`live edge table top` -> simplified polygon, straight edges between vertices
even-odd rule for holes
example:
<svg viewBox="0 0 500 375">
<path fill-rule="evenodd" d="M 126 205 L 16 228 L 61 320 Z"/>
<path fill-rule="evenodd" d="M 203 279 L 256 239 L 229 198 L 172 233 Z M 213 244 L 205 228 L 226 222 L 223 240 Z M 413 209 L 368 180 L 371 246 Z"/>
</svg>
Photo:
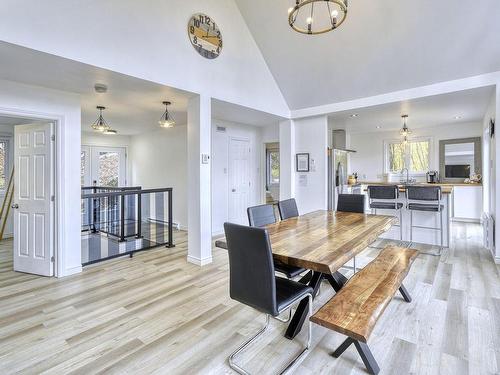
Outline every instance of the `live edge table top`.
<svg viewBox="0 0 500 375">
<path fill-rule="evenodd" d="M 397 220 L 392 216 L 326 211 L 316 211 L 311 213 L 265 226 L 269 233 L 274 258 L 286 264 L 324 273 L 332 274 L 376 240 L 380 235 L 388 230 Z M 221 240 L 221 245 L 225 245 Z"/>
</svg>

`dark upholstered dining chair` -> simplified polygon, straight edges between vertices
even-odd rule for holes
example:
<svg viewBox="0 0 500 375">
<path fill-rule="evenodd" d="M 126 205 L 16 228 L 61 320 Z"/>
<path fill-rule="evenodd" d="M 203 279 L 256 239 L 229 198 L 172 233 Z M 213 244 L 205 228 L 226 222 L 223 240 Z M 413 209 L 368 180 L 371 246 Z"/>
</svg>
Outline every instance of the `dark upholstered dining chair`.
<svg viewBox="0 0 500 375">
<path fill-rule="evenodd" d="M 293 304 L 307 298 L 309 299 L 309 317 L 312 312 L 312 299 L 313 289 L 308 285 L 275 276 L 275 272 L 269 236 L 267 230 L 262 228 L 254 228 L 225 222 L 224 227 L 228 250 L 229 259 L 230 283 L 230 295 L 232 299 L 258 310 L 266 315 L 266 321 L 265 326 L 245 342 L 229 356 L 229 363 L 231 368 L 241 374 L 248 374 L 245 370 L 235 363 L 235 357 L 246 348 L 268 328 L 270 317 L 278 317 L 280 313 L 291 308 Z M 306 346 L 286 367 L 284 371 L 292 367 L 308 351 L 311 341 L 311 322 L 309 321 L 308 339 Z"/>
<path fill-rule="evenodd" d="M 299 214 L 296 202 L 294 198 L 290 198 L 292 199 L 282 200 L 284 201 L 279 201 L 278 206 L 279 211 L 281 219 L 282 220 L 283 220 L 294 217 L 298 217 L 300 215 Z"/>
<path fill-rule="evenodd" d="M 359 194 L 339 194 L 338 197 L 337 207 L 337 211 L 342 212 L 365 213 L 365 195 Z"/>
<path fill-rule="evenodd" d="M 247 210 L 249 225 L 252 227 L 262 227 L 266 225 L 276 223 L 276 219 L 273 205 L 268 204 L 259 206 L 249 207 Z M 294 278 L 299 275 L 306 270 L 303 268 L 298 267 L 290 266 L 278 261 L 275 261 L 274 264 L 276 272 L 283 274 L 289 278 Z"/>
</svg>

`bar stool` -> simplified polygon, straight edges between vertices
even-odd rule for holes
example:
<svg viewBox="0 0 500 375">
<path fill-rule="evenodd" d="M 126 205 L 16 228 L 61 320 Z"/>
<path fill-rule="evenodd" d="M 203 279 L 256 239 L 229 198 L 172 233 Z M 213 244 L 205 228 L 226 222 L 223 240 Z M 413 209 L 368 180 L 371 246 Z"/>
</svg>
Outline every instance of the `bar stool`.
<svg viewBox="0 0 500 375">
<path fill-rule="evenodd" d="M 399 213 L 400 241 L 402 241 L 403 237 L 402 214 L 403 203 L 396 200 L 399 198 L 399 188 L 397 185 L 381 186 L 375 186 L 371 185 L 367 188 L 368 192 L 369 202 L 369 207 L 375 215 L 377 209 L 394 210 Z"/>
<path fill-rule="evenodd" d="M 440 246 L 437 254 L 431 253 L 419 252 L 422 254 L 426 254 L 436 256 L 440 256 L 443 248 L 443 213 L 444 207 L 441 203 L 442 194 L 440 186 L 406 186 L 407 209 L 410 211 L 410 245 L 412 242 L 413 228 L 419 228 L 436 230 L 440 231 Z M 413 211 L 439 213 L 440 219 L 440 228 L 433 227 L 417 226 L 413 226 Z"/>
</svg>

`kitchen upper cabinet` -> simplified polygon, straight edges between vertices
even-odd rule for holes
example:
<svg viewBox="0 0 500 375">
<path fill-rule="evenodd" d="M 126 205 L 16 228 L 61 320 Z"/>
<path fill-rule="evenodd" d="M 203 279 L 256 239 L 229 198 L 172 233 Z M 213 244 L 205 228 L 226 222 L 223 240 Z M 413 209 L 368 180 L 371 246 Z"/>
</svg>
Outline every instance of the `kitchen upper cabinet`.
<svg viewBox="0 0 500 375">
<path fill-rule="evenodd" d="M 455 186 L 453 190 L 453 219 L 480 220 L 483 208 L 482 197 L 482 186 Z"/>
</svg>

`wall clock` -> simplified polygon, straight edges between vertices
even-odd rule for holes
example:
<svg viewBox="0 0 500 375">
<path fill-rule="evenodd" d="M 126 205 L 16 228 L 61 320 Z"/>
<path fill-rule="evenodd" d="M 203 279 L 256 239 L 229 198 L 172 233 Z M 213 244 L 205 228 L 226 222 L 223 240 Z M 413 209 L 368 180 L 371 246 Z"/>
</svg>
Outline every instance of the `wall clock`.
<svg viewBox="0 0 500 375">
<path fill-rule="evenodd" d="M 209 16 L 200 13 L 192 16 L 188 24 L 188 34 L 192 45 L 199 54 L 209 59 L 214 59 L 220 55 L 223 45 L 221 33 L 217 25 Z"/>
</svg>

